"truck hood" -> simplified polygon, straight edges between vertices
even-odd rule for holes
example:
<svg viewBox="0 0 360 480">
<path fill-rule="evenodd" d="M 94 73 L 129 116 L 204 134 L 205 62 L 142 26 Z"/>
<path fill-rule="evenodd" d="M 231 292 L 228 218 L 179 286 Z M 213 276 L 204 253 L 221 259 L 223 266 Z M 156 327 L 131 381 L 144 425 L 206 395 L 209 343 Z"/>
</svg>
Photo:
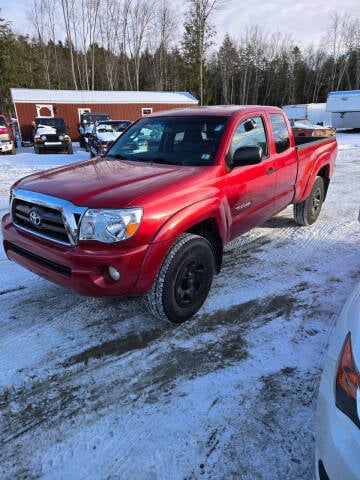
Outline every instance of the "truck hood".
<svg viewBox="0 0 360 480">
<path fill-rule="evenodd" d="M 167 189 L 173 189 L 173 184 L 181 185 L 183 181 L 186 185 L 188 178 L 194 186 L 194 175 L 201 175 L 210 167 L 196 167 L 153 164 L 103 158 L 99 157 L 88 161 L 81 162 L 33 174 L 18 181 L 14 187 L 60 198 L 67 200 L 78 206 L 98 208 L 109 208 L 124 207 L 132 205 L 140 205 L 142 198 L 148 195 L 159 195 L 159 191 L 166 194 Z"/>
</svg>

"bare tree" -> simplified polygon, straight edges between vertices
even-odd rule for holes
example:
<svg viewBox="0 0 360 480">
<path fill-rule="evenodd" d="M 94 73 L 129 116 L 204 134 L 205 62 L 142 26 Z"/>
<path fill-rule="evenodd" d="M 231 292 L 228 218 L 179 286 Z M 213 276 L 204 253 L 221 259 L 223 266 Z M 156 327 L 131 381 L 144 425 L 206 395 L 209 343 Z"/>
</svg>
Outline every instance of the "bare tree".
<svg viewBox="0 0 360 480">
<path fill-rule="evenodd" d="M 57 59 L 56 50 L 55 28 L 56 6 L 56 0 L 33 0 L 32 19 L 37 35 L 39 45 L 41 49 L 44 68 L 45 81 L 48 89 L 51 85 L 51 74 L 50 72 L 53 58 Z M 49 41 L 53 41 L 53 47 L 55 51 L 52 52 L 49 46 Z"/>
<path fill-rule="evenodd" d="M 113 90 L 117 87 L 119 74 L 119 57 L 121 50 L 122 36 L 121 31 L 127 23 L 123 21 L 121 13 L 122 13 L 120 0 L 105 0 L 103 7 L 99 13 L 99 29 L 101 40 L 101 44 L 104 50 L 104 57 L 105 71 L 109 89 Z"/>
<path fill-rule="evenodd" d="M 140 69 L 141 53 L 145 44 L 145 41 L 151 25 L 151 21 L 154 11 L 156 11 L 156 6 L 157 0 L 135 0 L 129 3 L 130 6 L 128 18 L 128 27 L 126 31 L 126 47 L 131 59 L 134 73 L 133 74 L 133 80 L 132 85 L 135 90 L 139 90 L 140 84 Z M 129 74 L 129 80 L 131 77 Z"/>
<path fill-rule="evenodd" d="M 169 86 L 169 74 L 168 57 L 171 45 L 175 43 L 177 28 L 176 14 L 166 0 L 159 0 L 156 6 L 157 8 L 153 16 L 148 33 L 147 44 L 147 50 L 152 54 L 154 59 L 153 63 L 153 67 L 155 86 L 156 90 L 166 90 Z"/>
<path fill-rule="evenodd" d="M 189 55 L 191 61 L 198 65 L 199 79 L 199 88 L 200 104 L 202 105 L 204 101 L 204 69 L 205 55 L 211 43 L 211 38 L 214 34 L 214 30 L 210 22 L 210 18 L 215 9 L 220 7 L 224 2 L 221 0 L 187 0 L 190 8 L 188 12 L 187 19 L 185 23 L 185 30 L 183 46 L 185 51 L 185 55 Z"/>
<path fill-rule="evenodd" d="M 73 31 L 74 31 L 73 27 L 76 23 L 75 18 L 75 4 L 73 0 L 60 0 L 62 9 L 65 28 L 67 43 L 69 50 L 70 54 L 70 58 L 71 70 L 74 87 L 77 91 L 78 87 L 78 84 L 76 76 L 75 64 Z"/>
<path fill-rule="evenodd" d="M 85 83 L 88 90 L 94 90 L 95 86 L 94 75 L 95 64 L 94 63 L 95 39 L 97 25 L 100 0 L 80 0 L 80 11 L 78 14 L 78 21 L 76 31 L 80 31 L 81 47 L 82 47 L 83 69 Z M 90 53 L 90 63 L 89 65 L 88 52 Z"/>
<path fill-rule="evenodd" d="M 346 49 L 346 39 L 349 28 L 349 16 L 340 14 L 336 12 L 331 15 L 331 23 L 328 29 L 328 42 L 331 49 L 332 61 L 332 65 L 330 81 L 329 85 L 331 90 L 338 90 L 344 74 L 347 67 L 348 57 Z"/>
</svg>

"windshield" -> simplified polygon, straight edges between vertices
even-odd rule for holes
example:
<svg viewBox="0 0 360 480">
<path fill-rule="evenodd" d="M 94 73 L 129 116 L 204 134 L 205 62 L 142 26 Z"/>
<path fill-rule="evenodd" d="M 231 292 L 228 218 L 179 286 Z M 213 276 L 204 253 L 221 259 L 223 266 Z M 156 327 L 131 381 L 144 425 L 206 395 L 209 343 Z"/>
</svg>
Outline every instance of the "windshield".
<svg viewBox="0 0 360 480">
<path fill-rule="evenodd" d="M 86 121 L 85 120 L 89 123 L 93 123 L 97 121 L 108 120 L 110 119 L 109 115 L 100 113 L 98 114 L 93 114 L 89 113 L 91 114 L 86 114 L 82 115 L 82 121 Z"/>
<path fill-rule="evenodd" d="M 37 127 L 46 126 L 50 126 L 56 128 L 56 129 L 65 130 L 65 124 L 64 119 L 60 118 L 49 117 L 47 118 L 36 118 L 36 125 Z"/>
<path fill-rule="evenodd" d="M 113 145 L 109 150 L 107 156 L 123 159 L 148 162 L 198 166 L 203 165 L 212 165 L 214 160 L 227 119 L 227 117 L 179 117 L 146 118 L 142 119 L 127 130 Z"/>
<path fill-rule="evenodd" d="M 112 133 L 117 132 L 121 132 L 125 130 L 131 123 L 131 121 L 105 121 L 103 122 L 98 122 L 95 127 L 96 131 L 101 133 L 104 132 L 108 132 Z"/>
</svg>

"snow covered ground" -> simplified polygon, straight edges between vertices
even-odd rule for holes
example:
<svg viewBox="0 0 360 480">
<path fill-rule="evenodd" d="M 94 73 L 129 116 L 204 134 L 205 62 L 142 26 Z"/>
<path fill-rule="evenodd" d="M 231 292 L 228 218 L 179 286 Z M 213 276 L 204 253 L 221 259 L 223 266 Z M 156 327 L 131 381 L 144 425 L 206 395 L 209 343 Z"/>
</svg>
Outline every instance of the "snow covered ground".
<svg viewBox="0 0 360 480">
<path fill-rule="evenodd" d="M 355 283 L 360 280 L 360 225 L 357 219 L 360 205 L 360 134 L 338 133 L 339 151 L 336 170 L 319 221 L 311 227 L 299 227 L 293 222 L 291 208 L 227 246 L 222 271 L 215 279 L 208 300 L 194 319 L 178 327 L 166 324 L 150 316 L 138 298 L 98 299 L 86 298 L 51 284 L 7 260 L 2 249 L 0 255 L 0 479 L 167 480 L 211 479 L 216 480 L 313 479 L 314 413 L 324 353 L 339 311 Z M 88 154 L 76 148 L 74 155 L 34 155 L 31 148 L 23 148 L 15 155 L 0 156 L 0 213 L 7 212 L 9 186 L 18 178 L 34 171 L 65 163 L 88 158 Z"/>
</svg>

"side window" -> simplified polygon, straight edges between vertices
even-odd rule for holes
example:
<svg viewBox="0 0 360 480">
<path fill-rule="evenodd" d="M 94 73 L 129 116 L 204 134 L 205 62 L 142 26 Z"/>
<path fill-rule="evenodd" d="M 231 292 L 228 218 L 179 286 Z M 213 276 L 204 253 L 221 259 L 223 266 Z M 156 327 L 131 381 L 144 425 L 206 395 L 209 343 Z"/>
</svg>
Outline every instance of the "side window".
<svg viewBox="0 0 360 480">
<path fill-rule="evenodd" d="M 289 134 L 285 120 L 282 114 L 270 114 L 270 121 L 272 128 L 275 145 L 276 151 L 278 153 L 284 152 L 286 150 L 290 147 L 290 143 Z"/>
<path fill-rule="evenodd" d="M 268 157 L 268 145 L 265 128 L 263 120 L 260 116 L 255 116 L 247 119 L 241 122 L 236 129 L 231 143 L 230 150 L 232 156 L 239 147 L 248 146 L 261 146 L 263 154 L 263 158 Z"/>
</svg>

